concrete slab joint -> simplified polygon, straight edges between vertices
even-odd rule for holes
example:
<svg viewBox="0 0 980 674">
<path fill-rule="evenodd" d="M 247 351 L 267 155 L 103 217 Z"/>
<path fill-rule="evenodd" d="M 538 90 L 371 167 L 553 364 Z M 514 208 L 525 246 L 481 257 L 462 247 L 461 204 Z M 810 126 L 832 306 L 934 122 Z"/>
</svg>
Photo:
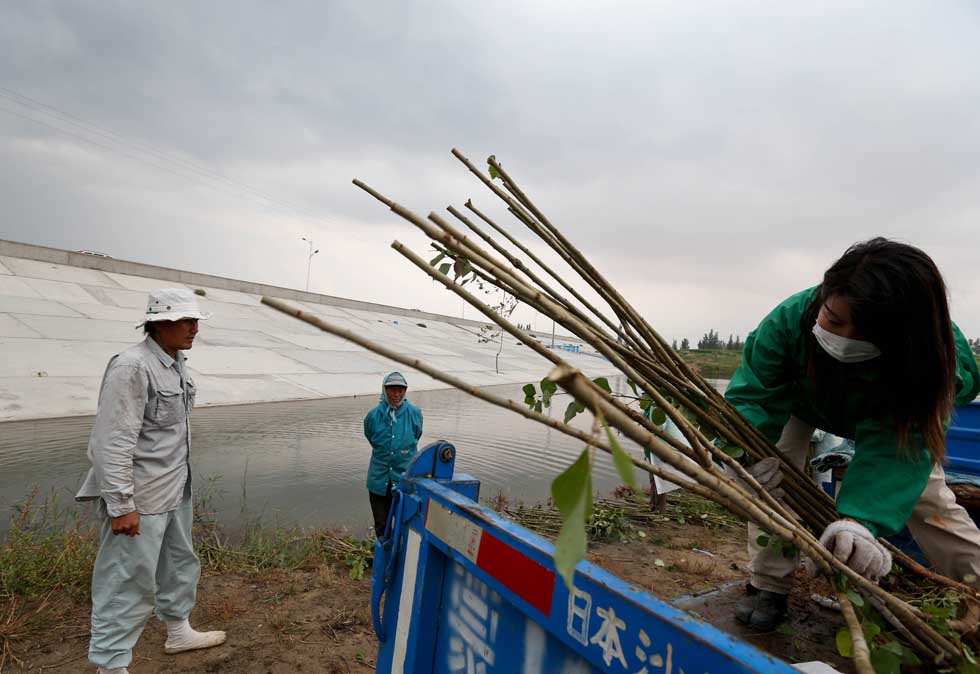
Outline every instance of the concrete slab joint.
<svg viewBox="0 0 980 674">
<path fill-rule="evenodd" d="M 398 351 L 432 364 L 475 385 L 520 384 L 539 380 L 549 369 L 549 363 L 507 337 L 496 372 L 498 345 L 481 344 L 478 338 L 481 323 L 437 314 L 131 262 L 0 240 L 0 421 L 94 414 L 100 380 L 109 357 L 143 338 L 134 326 L 142 315 L 149 289 L 179 285 L 205 291 L 200 303 L 213 314 L 188 356 L 188 365 L 197 384 L 199 405 L 220 405 L 347 396 L 378 393 L 382 374 L 397 368 L 404 372 L 415 390 L 446 388 L 441 382 L 394 363 L 260 304 L 262 294 L 287 299 L 337 325 L 360 332 Z M 583 354 L 561 354 L 592 377 L 613 372 L 604 360 Z"/>
</svg>

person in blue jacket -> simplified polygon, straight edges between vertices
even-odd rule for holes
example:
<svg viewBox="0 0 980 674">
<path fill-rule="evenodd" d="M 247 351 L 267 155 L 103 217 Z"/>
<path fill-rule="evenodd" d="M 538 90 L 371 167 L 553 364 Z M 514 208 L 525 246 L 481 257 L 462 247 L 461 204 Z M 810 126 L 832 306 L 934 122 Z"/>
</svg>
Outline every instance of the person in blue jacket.
<svg viewBox="0 0 980 674">
<path fill-rule="evenodd" d="M 379 538 L 383 535 L 392 501 L 392 489 L 398 482 L 409 462 L 418 449 L 418 443 L 423 431 L 423 416 L 421 410 L 405 399 L 407 384 L 405 377 L 400 372 L 392 372 L 385 377 L 379 404 L 368 413 L 364 420 L 364 434 L 373 449 L 367 476 L 367 485 L 376 534 Z"/>
</svg>

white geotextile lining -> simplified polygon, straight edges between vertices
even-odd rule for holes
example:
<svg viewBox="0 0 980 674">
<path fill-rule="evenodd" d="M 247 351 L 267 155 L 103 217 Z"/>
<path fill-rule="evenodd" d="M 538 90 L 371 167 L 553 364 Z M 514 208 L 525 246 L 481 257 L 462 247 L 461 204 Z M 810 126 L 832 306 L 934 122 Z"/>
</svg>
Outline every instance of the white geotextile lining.
<svg viewBox="0 0 980 674">
<path fill-rule="evenodd" d="M 131 327 L 142 318 L 148 290 L 165 287 L 196 287 L 176 282 L 10 257 L 0 257 L 0 420 L 73 415 L 94 413 L 100 380 L 109 357 L 144 338 L 142 332 Z M 390 361 L 264 305 L 256 294 L 204 287 L 201 308 L 214 314 L 211 320 L 200 323 L 200 337 L 188 355 L 188 365 L 198 385 L 198 404 L 222 404 L 370 394 L 377 393 L 381 375 L 395 369 L 405 372 L 414 390 L 446 388 L 441 382 Z M 455 325 L 450 317 L 440 321 L 310 302 L 290 302 L 331 322 L 404 354 L 415 357 L 475 385 L 537 382 L 551 368 L 549 363 L 506 335 L 497 373 L 499 343 L 480 343 L 476 327 Z M 602 359 L 562 352 L 562 356 L 592 376 L 611 370 Z"/>
</svg>

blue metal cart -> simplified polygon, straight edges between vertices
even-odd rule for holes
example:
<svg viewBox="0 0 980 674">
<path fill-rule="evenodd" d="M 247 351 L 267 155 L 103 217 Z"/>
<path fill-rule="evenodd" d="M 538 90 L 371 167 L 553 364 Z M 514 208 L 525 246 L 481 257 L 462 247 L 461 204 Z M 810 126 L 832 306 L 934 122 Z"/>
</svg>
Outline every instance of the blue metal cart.
<svg viewBox="0 0 980 674">
<path fill-rule="evenodd" d="M 555 572 L 553 544 L 478 504 L 479 482 L 470 476 L 454 473 L 455 447 L 440 441 L 424 448 L 411 463 L 397 488 L 386 535 L 377 542 L 372 579 L 372 618 L 380 642 L 376 670 L 381 674 L 575 674 L 598 673 L 651 674 L 792 674 L 791 666 L 652 596 L 588 562 L 578 563 L 572 591 Z M 980 402 L 958 408 L 948 435 L 949 470 L 980 476 Z"/>
<path fill-rule="evenodd" d="M 973 402 L 956 408 L 947 436 L 947 448 L 948 464 L 945 470 L 977 476 L 980 476 L 980 402 Z"/>
<path fill-rule="evenodd" d="M 372 580 L 372 615 L 380 642 L 376 670 L 382 674 L 543 674 L 621 673 L 626 674 L 792 674 L 791 666 L 661 601 L 586 561 L 578 564 L 571 592 L 554 569 L 553 544 L 477 504 L 480 483 L 472 477 L 454 473 L 455 447 L 444 441 L 428 445 L 415 457 L 397 490 L 386 534 L 377 544 Z"/>
</svg>

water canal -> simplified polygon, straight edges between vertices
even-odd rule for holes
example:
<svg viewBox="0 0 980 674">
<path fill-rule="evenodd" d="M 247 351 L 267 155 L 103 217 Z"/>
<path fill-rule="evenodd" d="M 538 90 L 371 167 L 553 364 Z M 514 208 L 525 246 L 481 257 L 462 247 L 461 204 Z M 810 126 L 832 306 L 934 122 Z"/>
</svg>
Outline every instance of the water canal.
<svg viewBox="0 0 980 674">
<path fill-rule="evenodd" d="M 198 491 L 211 482 L 214 506 L 222 523 L 233 528 L 256 518 L 307 525 L 343 525 L 367 528 L 370 517 L 364 481 L 370 450 L 362 432 L 362 419 L 379 398 L 374 395 L 309 401 L 198 408 L 193 415 L 192 467 Z M 455 390 L 410 392 L 410 399 L 423 410 L 425 422 L 422 444 L 444 437 L 459 449 L 457 469 L 480 478 L 484 499 L 500 492 L 512 499 L 535 500 L 547 498 L 550 482 L 583 448 L 577 440 Z M 43 495 L 55 495 L 62 506 L 71 507 L 73 495 L 88 469 L 86 450 L 92 417 L 0 423 L 0 532 L 8 526 L 6 514 L 37 485 Z M 599 456 L 593 480 L 598 491 L 608 491 L 619 483 L 609 459 Z M 498 395 L 521 401 L 520 385 L 488 388 Z M 561 394 L 555 397 L 550 413 L 561 420 L 569 399 Z M 574 423 L 586 425 L 585 415 Z"/>
</svg>

